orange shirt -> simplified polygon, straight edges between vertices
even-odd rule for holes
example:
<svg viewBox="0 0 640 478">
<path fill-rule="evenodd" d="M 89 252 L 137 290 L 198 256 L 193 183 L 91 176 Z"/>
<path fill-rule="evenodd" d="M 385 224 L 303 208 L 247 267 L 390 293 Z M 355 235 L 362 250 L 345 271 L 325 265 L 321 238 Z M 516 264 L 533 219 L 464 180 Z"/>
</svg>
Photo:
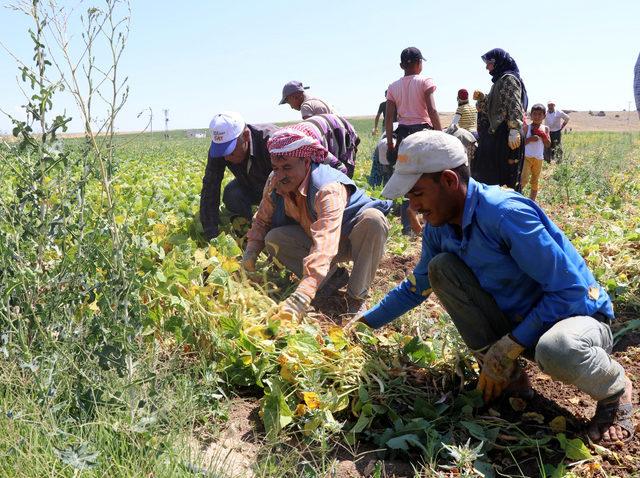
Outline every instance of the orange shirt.
<svg viewBox="0 0 640 478">
<path fill-rule="evenodd" d="M 283 195 L 286 215 L 298 223 L 313 242 L 309 253 L 303 261 L 303 276 L 297 290 L 313 298 L 319 285 L 327 275 L 332 261 L 337 254 L 340 242 L 342 221 L 344 211 L 348 202 L 349 193 L 346 187 L 337 181 L 325 185 L 315 194 L 314 205 L 317 218 L 314 222 L 307 205 L 307 196 L 310 174 L 310 168 L 305 178 L 298 189 L 294 193 Z M 251 228 L 247 235 L 248 240 L 247 251 L 258 252 L 264 248 L 264 239 L 267 233 L 271 228 L 271 221 L 275 207 L 270 194 L 276 188 L 273 173 L 268 179 L 263 192 L 262 200 L 254 217 Z"/>
</svg>

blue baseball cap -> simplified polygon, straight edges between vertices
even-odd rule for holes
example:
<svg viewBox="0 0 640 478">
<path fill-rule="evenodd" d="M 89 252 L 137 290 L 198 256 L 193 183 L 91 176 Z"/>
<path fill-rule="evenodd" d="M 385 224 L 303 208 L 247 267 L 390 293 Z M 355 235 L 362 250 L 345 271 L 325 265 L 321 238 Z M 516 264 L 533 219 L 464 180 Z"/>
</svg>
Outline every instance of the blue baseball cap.
<svg viewBox="0 0 640 478">
<path fill-rule="evenodd" d="M 222 157 L 227 156 L 233 152 L 236 146 L 238 137 L 242 134 L 246 125 L 243 118 L 239 113 L 229 111 L 216 114 L 211 121 L 209 126 L 212 142 L 211 149 L 213 157 Z"/>
</svg>

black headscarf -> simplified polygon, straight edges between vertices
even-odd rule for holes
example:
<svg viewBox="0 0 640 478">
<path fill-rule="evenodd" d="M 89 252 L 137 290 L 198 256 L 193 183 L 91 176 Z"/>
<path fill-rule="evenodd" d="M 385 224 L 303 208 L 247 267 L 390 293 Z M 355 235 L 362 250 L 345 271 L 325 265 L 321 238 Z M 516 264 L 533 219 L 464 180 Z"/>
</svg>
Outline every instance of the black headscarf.
<svg viewBox="0 0 640 478">
<path fill-rule="evenodd" d="M 524 83 L 521 78 L 516 61 L 504 50 L 500 48 L 495 48 L 482 55 L 482 60 L 486 62 L 490 61 L 494 61 L 494 68 L 490 73 L 492 77 L 492 82 L 494 83 L 505 75 L 510 74 L 516 77 L 520 81 L 522 92 L 521 99 L 523 108 L 526 113 L 528 106 L 528 97 Z"/>
</svg>

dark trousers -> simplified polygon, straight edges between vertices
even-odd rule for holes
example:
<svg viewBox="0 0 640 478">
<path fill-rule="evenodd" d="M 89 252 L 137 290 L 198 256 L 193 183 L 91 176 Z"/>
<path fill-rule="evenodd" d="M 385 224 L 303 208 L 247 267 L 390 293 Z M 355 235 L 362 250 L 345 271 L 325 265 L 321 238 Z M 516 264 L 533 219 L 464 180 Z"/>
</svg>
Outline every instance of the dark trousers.
<svg viewBox="0 0 640 478">
<path fill-rule="evenodd" d="M 231 217 L 243 217 L 250 221 L 252 218 L 252 206 L 260 203 L 262 191 L 254 191 L 244 187 L 235 179 L 228 183 L 223 192 L 223 202 Z"/>
<path fill-rule="evenodd" d="M 551 145 L 550 148 L 550 159 L 554 160 L 554 158 L 557 162 L 561 162 L 563 153 L 561 146 L 561 138 L 562 134 L 561 130 L 559 130 L 554 132 L 550 132 Z"/>
</svg>

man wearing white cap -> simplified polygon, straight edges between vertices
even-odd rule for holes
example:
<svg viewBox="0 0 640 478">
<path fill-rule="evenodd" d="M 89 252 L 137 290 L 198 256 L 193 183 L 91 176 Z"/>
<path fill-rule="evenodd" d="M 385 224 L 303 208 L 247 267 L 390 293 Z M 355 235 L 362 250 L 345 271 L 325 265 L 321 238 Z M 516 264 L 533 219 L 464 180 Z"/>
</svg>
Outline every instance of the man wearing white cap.
<svg viewBox="0 0 640 478">
<path fill-rule="evenodd" d="M 266 142 L 279 127 L 270 124 L 260 125 L 247 124 L 238 112 L 225 112 L 215 115 L 210 124 L 211 142 L 201 193 L 200 206 L 200 217 L 206 239 L 208 240 L 218 235 L 220 219 L 219 214 L 221 185 L 226 168 L 229 168 L 235 177 L 224 189 L 223 201 L 231 216 L 243 217 L 250 221 L 252 216 L 252 205 L 259 204 L 263 188 L 272 169 Z"/>
<path fill-rule="evenodd" d="M 559 163 L 562 159 L 561 139 L 562 131 L 566 126 L 570 119 L 569 115 L 555 107 L 555 101 L 549 100 L 547 106 L 547 111 L 545 119 L 545 125 L 548 126 L 550 131 L 551 145 L 548 149 L 548 160 L 556 159 Z"/>
<path fill-rule="evenodd" d="M 423 232 L 421 257 L 412 275 L 389 293 L 376 306 L 364 313 L 359 320 L 373 327 L 380 327 L 421 304 L 433 290 L 449 314 L 465 342 L 482 365 L 478 385 L 487 403 L 505 392 L 527 392 L 528 382 L 518 363 L 519 355 L 533 357 L 543 371 L 555 379 L 575 386 L 599 401 L 590 431 L 592 439 L 608 443 L 628 440 L 633 436 L 631 386 L 621 365 L 609 356 L 613 343 L 609 323 L 614 317 L 612 303 L 607 293 L 597 282 L 585 262 L 567 238 L 534 202 L 513 191 L 479 183 L 470 177 L 464 148 L 457 139 L 438 131 L 422 131 L 405 138 L 399 149 L 398 160 L 393 174 L 383 191 L 387 198 L 408 197 L 412 208 L 423 214 L 427 223 Z"/>
<path fill-rule="evenodd" d="M 299 81 L 293 80 L 284 85 L 282 92 L 282 97 L 279 103 L 281 105 L 287 103 L 293 109 L 301 112 L 302 120 L 306 119 L 312 116 L 323 114 L 335 114 L 334 108 L 325 101 L 319 98 L 308 95 L 305 90 L 310 89 Z"/>
</svg>

